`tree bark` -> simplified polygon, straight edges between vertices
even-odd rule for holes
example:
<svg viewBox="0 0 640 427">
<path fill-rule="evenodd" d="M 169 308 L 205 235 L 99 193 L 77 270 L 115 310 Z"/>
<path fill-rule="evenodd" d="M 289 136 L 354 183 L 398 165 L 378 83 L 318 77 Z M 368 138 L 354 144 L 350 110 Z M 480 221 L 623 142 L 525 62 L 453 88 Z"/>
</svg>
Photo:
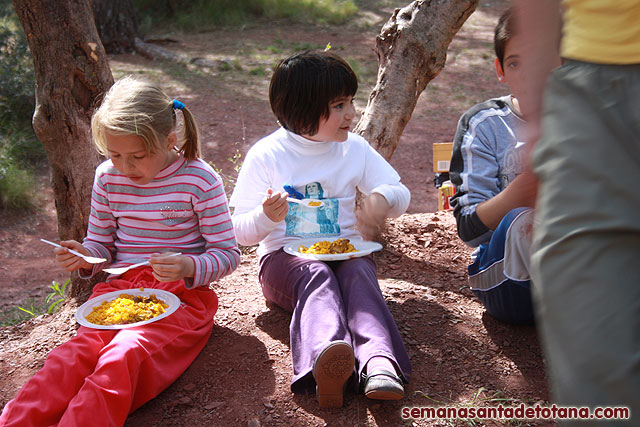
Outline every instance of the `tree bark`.
<svg viewBox="0 0 640 427">
<path fill-rule="evenodd" d="M 95 27 L 89 0 L 14 0 L 13 4 L 24 29 L 33 58 L 36 81 L 36 104 L 33 120 L 33 126 L 37 137 L 43 144 L 47 154 L 58 219 L 58 232 L 61 239 L 73 239 L 81 241 L 85 235 L 88 223 L 92 185 L 95 169 L 101 160 L 91 141 L 90 120 L 98 99 L 114 83 L 104 50 Z M 74 275 L 70 292 L 71 296 L 85 296 L 91 285 Z"/>
<path fill-rule="evenodd" d="M 131 0 L 93 0 L 93 6 L 92 6 L 95 24 L 103 46 L 108 53 L 117 53 L 133 51 L 135 49 L 134 44 L 135 40 L 138 36 L 138 20 L 134 6 Z"/>
<path fill-rule="evenodd" d="M 445 64 L 447 48 L 455 35 L 466 20 L 476 9 L 479 0 L 422 0 L 416 1 L 401 9 L 396 9 L 376 40 L 376 48 L 379 66 L 377 84 L 370 95 L 366 109 L 354 131 L 366 138 L 388 161 L 398 144 L 401 135 L 412 114 L 418 99 L 428 83 L 439 74 Z"/>
</svg>

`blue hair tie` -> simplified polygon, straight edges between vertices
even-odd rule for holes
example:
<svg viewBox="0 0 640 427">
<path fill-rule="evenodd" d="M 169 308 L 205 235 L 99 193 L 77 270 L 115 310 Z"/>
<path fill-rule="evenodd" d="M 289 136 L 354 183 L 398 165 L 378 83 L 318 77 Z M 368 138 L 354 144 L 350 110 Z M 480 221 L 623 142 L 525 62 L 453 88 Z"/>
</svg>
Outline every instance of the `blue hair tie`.
<svg viewBox="0 0 640 427">
<path fill-rule="evenodd" d="M 181 110 L 185 108 L 185 104 L 175 99 L 171 102 L 173 103 L 173 108 Z"/>
</svg>

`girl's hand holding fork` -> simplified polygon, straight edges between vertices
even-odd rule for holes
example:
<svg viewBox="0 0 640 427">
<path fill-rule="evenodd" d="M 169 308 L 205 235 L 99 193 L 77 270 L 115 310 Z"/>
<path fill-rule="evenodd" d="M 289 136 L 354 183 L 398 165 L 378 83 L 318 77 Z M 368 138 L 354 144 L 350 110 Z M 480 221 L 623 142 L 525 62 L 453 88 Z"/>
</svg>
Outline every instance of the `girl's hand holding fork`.
<svg viewBox="0 0 640 427">
<path fill-rule="evenodd" d="M 170 256 L 172 252 L 153 254 L 149 259 L 149 263 L 153 269 L 153 274 L 156 279 L 163 282 L 168 282 L 180 280 L 186 278 L 194 278 L 195 266 L 193 259 L 184 255 Z"/>
<path fill-rule="evenodd" d="M 88 256 L 92 255 L 87 249 L 82 246 L 82 244 L 74 240 L 68 240 L 66 241 L 61 241 L 59 244 L 64 247 L 64 248 L 54 248 L 55 258 L 58 263 L 69 272 L 81 269 L 91 271 L 93 267 L 92 265 L 78 256 L 70 253 L 65 249 L 66 248 L 74 250 Z"/>
</svg>

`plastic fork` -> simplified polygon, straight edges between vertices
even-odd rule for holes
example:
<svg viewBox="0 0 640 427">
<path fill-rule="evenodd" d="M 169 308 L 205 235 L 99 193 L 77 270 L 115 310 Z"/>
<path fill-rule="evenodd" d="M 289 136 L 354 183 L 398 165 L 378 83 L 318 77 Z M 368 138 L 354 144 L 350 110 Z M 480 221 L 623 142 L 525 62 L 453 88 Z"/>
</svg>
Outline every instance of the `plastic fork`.
<svg viewBox="0 0 640 427">
<path fill-rule="evenodd" d="M 58 244 L 44 239 L 39 240 L 43 242 L 51 245 L 57 247 L 66 249 L 68 252 L 79 257 L 92 264 L 98 264 L 107 261 L 105 258 L 100 258 L 89 256 L 83 255 L 83 254 L 68 248 L 62 246 Z"/>
<path fill-rule="evenodd" d="M 307 207 L 314 208 L 319 208 L 325 205 L 321 200 L 315 199 L 298 199 L 290 197 L 287 197 L 286 200 L 290 202 L 297 203 Z M 265 192 L 259 192 L 257 193 L 264 196 L 268 196 L 269 195 Z"/>
<path fill-rule="evenodd" d="M 109 273 L 109 274 L 120 275 L 129 270 L 138 267 L 146 265 L 150 265 L 148 259 L 147 261 L 135 264 L 129 266 L 113 268 L 109 268 L 103 269 L 103 271 Z M 179 252 L 169 255 L 169 257 L 180 255 L 183 254 Z"/>
</svg>

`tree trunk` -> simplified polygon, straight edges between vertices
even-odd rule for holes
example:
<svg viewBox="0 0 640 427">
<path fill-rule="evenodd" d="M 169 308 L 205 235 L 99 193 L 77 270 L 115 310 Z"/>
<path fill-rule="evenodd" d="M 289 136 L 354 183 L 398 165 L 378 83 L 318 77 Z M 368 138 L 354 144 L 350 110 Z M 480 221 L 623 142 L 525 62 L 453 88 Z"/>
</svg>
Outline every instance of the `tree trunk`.
<svg viewBox="0 0 640 427">
<path fill-rule="evenodd" d="M 131 0 L 93 0 L 93 13 L 96 27 L 102 43 L 107 53 L 118 53 L 132 51 L 134 50 L 134 42 L 138 34 L 138 21 L 135 9 Z"/>
<path fill-rule="evenodd" d="M 420 95 L 430 81 L 437 76 L 444 66 L 447 48 L 455 35 L 466 20 L 476 9 L 478 0 L 418 0 L 401 9 L 396 9 L 376 40 L 376 47 L 379 66 L 377 84 L 370 95 L 366 109 L 354 131 L 366 138 L 388 161 L 398 144 L 401 135 L 411 116 Z"/>
<path fill-rule="evenodd" d="M 36 81 L 36 104 L 33 120 L 33 126 L 37 137 L 44 145 L 48 159 L 58 219 L 58 232 L 61 239 L 73 239 L 81 241 L 87 229 L 94 172 L 101 159 L 91 142 L 90 121 L 97 99 L 114 83 L 106 56 L 94 24 L 92 10 L 88 0 L 14 0 L 13 4 L 24 29 L 33 58 Z M 74 275 L 70 296 L 85 296 L 91 285 Z"/>
</svg>

